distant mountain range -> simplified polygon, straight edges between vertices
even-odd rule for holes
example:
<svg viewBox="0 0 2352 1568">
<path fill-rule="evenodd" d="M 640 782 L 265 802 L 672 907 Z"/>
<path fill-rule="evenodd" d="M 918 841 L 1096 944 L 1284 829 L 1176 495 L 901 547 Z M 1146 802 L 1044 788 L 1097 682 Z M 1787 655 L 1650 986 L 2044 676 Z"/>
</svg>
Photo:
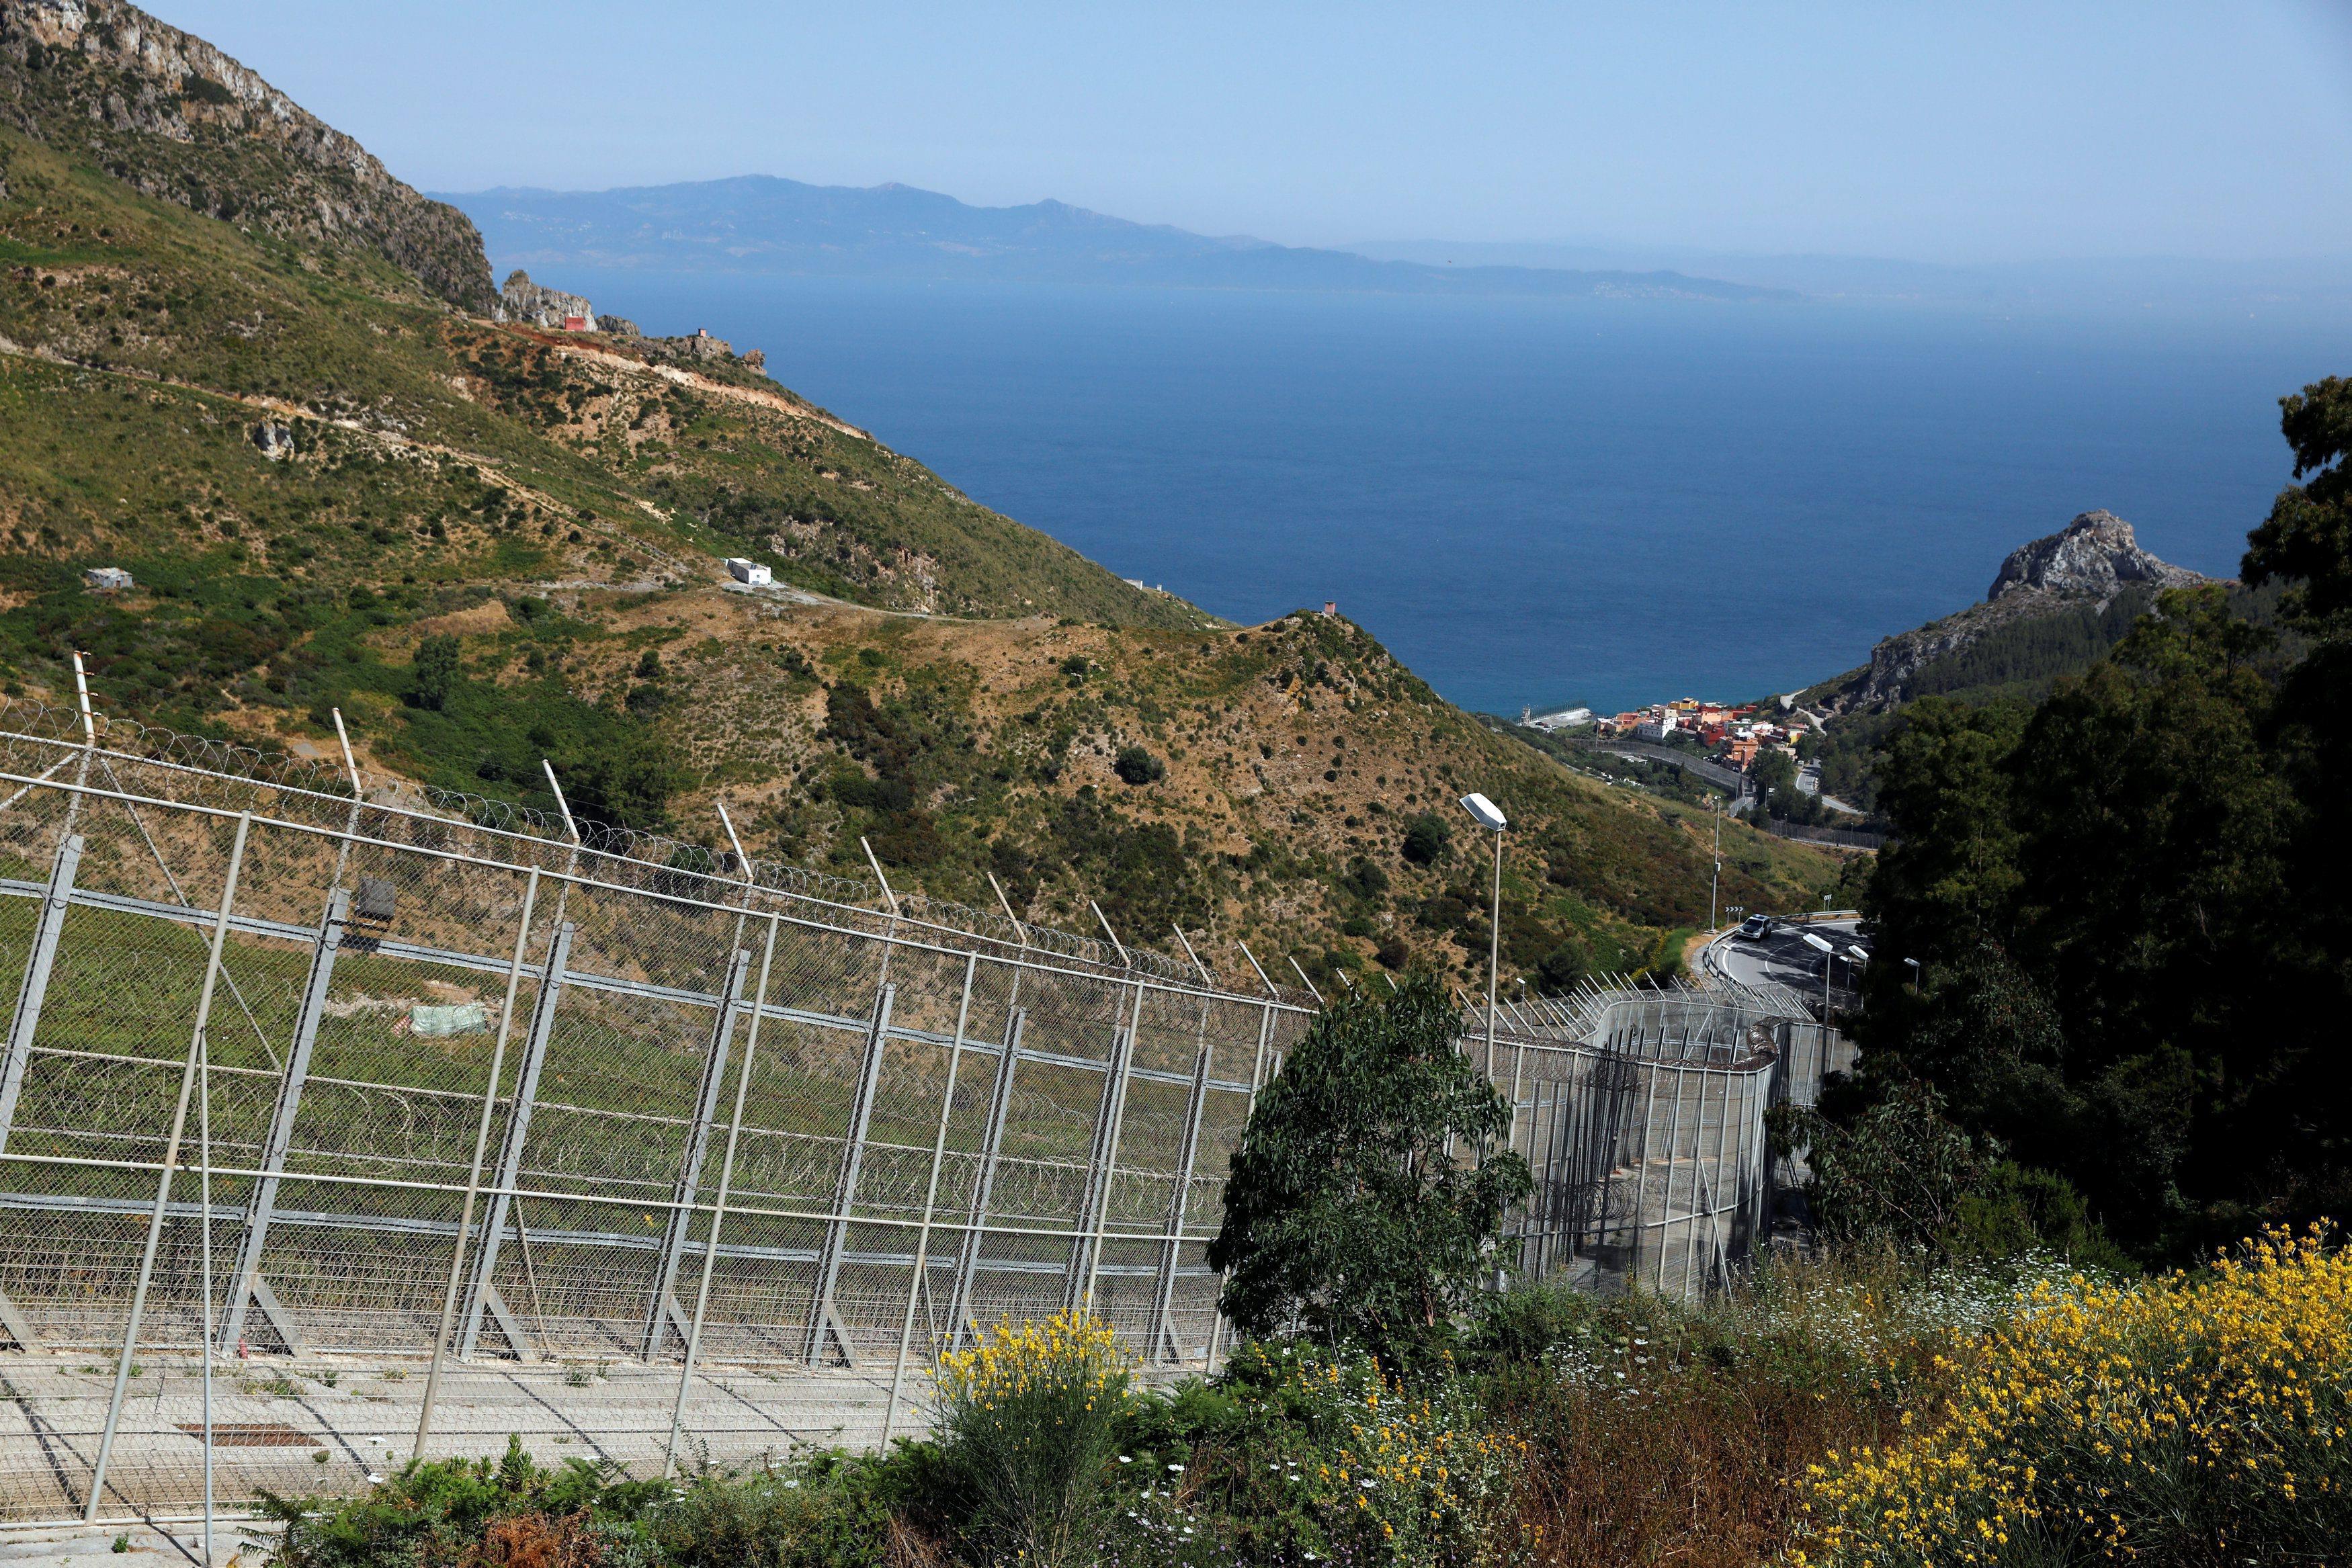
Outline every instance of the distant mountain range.
<svg viewBox="0 0 2352 1568">
<path fill-rule="evenodd" d="M 442 196 L 475 220 L 498 264 L 551 270 L 569 266 L 938 280 L 978 280 L 1468 296 L 1586 297 L 1759 301 L 1799 298 L 1794 290 L 1691 276 L 1670 269 L 1587 269 L 1514 265 L 1449 266 L 1275 244 L 1244 236 L 1211 236 L 1126 220 L 1051 200 L 1019 206 L 985 208 L 896 183 L 870 188 L 820 186 L 766 175 L 585 193 L 508 188 Z"/>
<path fill-rule="evenodd" d="M 1596 241 L 1585 243 L 1516 243 L 1423 240 L 1367 241 L 1348 244 L 1345 250 L 1376 259 L 1461 268 L 1670 269 L 1763 287 L 1789 290 L 1820 300 L 2000 309 L 2132 310 L 2175 308 L 2302 314 L 2318 310 L 2336 315 L 2352 308 L 2352 257 L 2218 260 L 2179 257 L 2100 257 L 1974 264 L 1939 264 L 1892 258 L 1817 254 L 1756 254 L 1699 247 Z"/>
</svg>

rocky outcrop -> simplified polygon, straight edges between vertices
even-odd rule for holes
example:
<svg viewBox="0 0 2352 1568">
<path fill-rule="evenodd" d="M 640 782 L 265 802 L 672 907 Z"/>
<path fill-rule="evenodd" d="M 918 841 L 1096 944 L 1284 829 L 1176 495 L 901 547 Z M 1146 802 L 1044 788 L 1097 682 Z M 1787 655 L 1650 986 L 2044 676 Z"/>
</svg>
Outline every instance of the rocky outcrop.
<svg viewBox="0 0 2352 1568">
<path fill-rule="evenodd" d="M 480 236 L 469 218 L 395 179 L 358 141 L 327 125 L 221 50 L 118 0 L 0 0 L 0 123 L 97 164 L 142 193 L 271 235 L 326 249 L 357 249 L 382 256 L 444 300 L 487 314 L 497 302 Z"/>
<path fill-rule="evenodd" d="M 1965 653 L 1993 632 L 2026 620 L 2105 611 L 2126 593 L 2134 599 L 2116 611 L 2124 619 L 2162 590 L 2210 581 L 2202 574 L 2165 562 L 2138 546 L 2131 525 L 2104 509 L 2079 514 L 2063 531 L 2025 544 L 2007 556 L 1982 602 L 1924 626 L 1883 640 L 1873 649 L 1869 664 L 1808 692 L 1807 700 L 1829 716 L 1885 711 L 1917 695 L 1921 671 Z"/>
<path fill-rule="evenodd" d="M 509 276 L 501 288 L 496 319 L 561 330 L 572 318 L 583 319 L 587 330 L 600 330 L 598 320 L 587 298 L 545 287 L 532 281 L 525 270 L 518 268 Z"/>
<path fill-rule="evenodd" d="M 2125 587 L 2138 583 L 2160 590 L 2210 580 L 2195 571 L 2167 563 L 2137 546 L 2132 525 L 2103 509 L 2078 514 L 2061 533 L 2037 539 L 2010 554 L 1985 595 L 1989 603 L 2022 591 L 2094 600 L 2102 607 Z"/>
</svg>

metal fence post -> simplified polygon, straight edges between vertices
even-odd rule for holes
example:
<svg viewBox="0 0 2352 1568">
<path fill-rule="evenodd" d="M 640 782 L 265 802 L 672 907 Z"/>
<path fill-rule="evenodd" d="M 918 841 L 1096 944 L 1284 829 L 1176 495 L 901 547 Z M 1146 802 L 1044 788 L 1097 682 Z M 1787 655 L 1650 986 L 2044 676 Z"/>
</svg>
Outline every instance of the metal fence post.
<svg viewBox="0 0 2352 1568">
<path fill-rule="evenodd" d="M 929 1168 L 923 1219 L 919 1229 L 881 1443 L 886 1452 L 894 1432 L 919 1295 L 927 1285 L 928 1246 L 932 1228 L 947 1132 L 964 1047 L 971 1000 L 976 977 L 977 955 L 967 955 L 966 968 Z"/>
<path fill-rule="evenodd" d="M 1082 1229 L 1077 1242 L 1087 1261 L 1082 1291 L 1067 1303 L 1072 1310 L 1085 1304 L 1093 1310 L 1109 1214 L 1115 1194 L 1116 1165 L 1123 1127 L 1133 1060 L 1147 988 L 1139 980 L 1129 1022 L 1122 1037 L 1115 1037 L 1113 1071 L 1108 1075 L 1108 1128 L 1102 1146 L 1094 1207 L 1095 1222 L 1091 1235 Z M 1075 1269 L 1069 1288 L 1077 1291 L 1079 1281 Z"/>
<path fill-rule="evenodd" d="M 1190 1090 L 1186 1128 L 1181 1149 L 1180 1168 L 1169 1210 L 1164 1254 L 1158 1281 L 1155 1352 L 1163 1345 L 1171 1361 L 1183 1359 L 1172 1315 L 1176 1277 L 1195 1165 L 1213 1049 L 1204 1040 L 1200 1049 Z"/>
<path fill-rule="evenodd" d="M 459 1360 L 470 1360 L 476 1350 L 485 1311 L 495 1291 L 494 1272 L 504 1230 L 516 1196 L 525 1143 L 576 926 L 567 921 L 558 925 L 539 989 L 493 1192 L 490 1215 L 485 1224 L 466 1312 L 458 1353 Z M 513 1346 L 519 1355 L 529 1354 L 528 1346 Z"/>
<path fill-rule="evenodd" d="M 682 1433 L 684 1406 L 698 1354 L 729 1198 L 750 1080 L 755 1064 L 762 1015 L 766 1004 L 774 950 L 781 921 L 771 915 L 768 924 L 744 1051 L 738 1071 L 738 1082 L 709 1236 L 705 1243 L 695 1310 L 688 1329 L 669 1438 L 665 1452 L 664 1479 L 674 1470 L 677 1447 Z"/>
<path fill-rule="evenodd" d="M 1664 1070 L 1659 1063 L 1643 1061 L 1635 1051 L 1627 1050 L 1628 1069 L 1641 1071 L 1647 1081 L 1643 1101 L 1641 1133 L 1631 1225 L 1630 1255 L 1627 1260 L 1628 1278 L 1638 1282 L 1642 1238 L 1646 1226 L 1645 1207 L 1658 1084 Z M 1605 1231 L 1606 1218 L 1604 1211 L 1601 1221 Z"/>
<path fill-rule="evenodd" d="M 221 900 L 213 925 L 206 969 L 165 1149 L 110 1404 L 94 1465 L 84 1516 L 85 1523 L 96 1521 L 103 1494 L 105 1476 L 124 1402 L 140 1327 L 164 1222 L 174 1168 L 179 1159 L 190 1099 L 204 1051 L 204 1041 L 252 818 L 248 810 L 239 815 Z"/>
<path fill-rule="evenodd" d="M 643 1344 L 643 1358 L 650 1360 L 658 1353 L 671 1321 L 676 1319 L 682 1343 L 691 1333 L 674 1298 L 674 1286 L 691 1220 L 692 1208 L 723 1082 L 725 1068 L 752 955 L 739 947 L 732 959 L 709 1045 L 693 1121 L 689 1128 L 663 1246 L 663 1259 L 648 1309 Z"/>
<path fill-rule="evenodd" d="M 1663 1296 L 1666 1257 L 1671 1249 L 1674 1218 L 1673 1201 L 1674 1178 L 1680 1157 L 1679 1132 L 1687 1073 L 1678 1065 L 1672 1068 L 1674 1090 L 1666 1143 L 1666 1164 L 1663 1189 L 1655 1290 Z"/>
<path fill-rule="evenodd" d="M 814 1366 L 820 1357 L 828 1327 L 846 1363 L 855 1365 L 855 1351 L 837 1311 L 835 1291 L 862 1169 L 863 1157 L 897 991 L 895 984 L 884 983 L 877 998 L 874 1020 L 867 1038 L 841 1171 L 836 1182 L 833 1213 L 821 1250 L 804 1360 Z"/>
<path fill-rule="evenodd" d="M 971 1321 L 971 1298 L 983 1238 L 987 1214 L 992 1195 L 1003 1136 L 1011 1101 L 1013 1082 L 1025 1026 L 1026 1012 L 1015 1007 L 1009 1013 L 993 1083 L 970 1217 L 959 1259 L 955 1289 L 950 1306 L 950 1347 L 960 1348 L 967 1327 L 977 1328 Z"/>
<path fill-rule="evenodd" d="M 478 1193 L 489 1128 L 493 1119 L 516 998 L 527 953 L 541 873 L 534 867 L 530 871 L 488 1073 L 456 1240 L 412 1458 L 423 1458 L 456 1312 L 456 1302 L 470 1239 L 470 1227 Z"/>
<path fill-rule="evenodd" d="M 1255 1102 L 1263 1082 L 1272 1036 L 1276 1009 L 1274 1002 L 1270 1000 L 1261 1007 L 1261 1022 L 1244 1113 L 1244 1134 L 1249 1119 L 1254 1116 Z M 1213 1369 L 1226 1326 L 1226 1319 L 1222 1310 L 1222 1282 L 1221 1279 L 1218 1305 L 1213 1318 L 1211 1338 L 1208 1349 L 1207 1366 Z"/>
<path fill-rule="evenodd" d="M 68 834 L 57 853 L 43 900 L 16 1005 L 7 1036 L 5 1067 L 0 1067 L 0 1153 L 5 1153 L 30 1056 L 84 842 L 82 836 Z"/>
<path fill-rule="evenodd" d="M 338 885 L 331 890 L 321 923 L 263 1156 L 261 1176 L 249 1200 L 241 1259 L 231 1281 L 231 1295 L 215 1345 L 223 1354 L 234 1350 L 241 1337 L 248 1302 L 257 1297 L 291 1354 L 301 1354 L 299 1331 L 262 1279 L 261 1263 L 284 1166 L 292 1140 L 311 1057 L 348 916 L 349 894 Z"/>
</svg>

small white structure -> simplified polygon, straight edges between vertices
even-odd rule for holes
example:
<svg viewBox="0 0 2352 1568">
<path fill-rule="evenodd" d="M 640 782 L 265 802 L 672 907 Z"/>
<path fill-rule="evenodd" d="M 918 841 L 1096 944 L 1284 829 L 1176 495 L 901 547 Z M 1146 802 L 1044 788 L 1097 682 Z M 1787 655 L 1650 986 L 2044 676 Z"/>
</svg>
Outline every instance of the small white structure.
<svg viewBox="0 0 2352 1568">
<path fill-rule="evenodd" d="M 772 584 L 772 573 L 769 567 L 744 558 L 728 558 L 725 562 L 728 570 L 735 580 L 750 586 L 768 586 Z"/>
<path fill-rule="evenodd" d="M 107 592 L 128 591 L 134 587 L 132 576 L 127 570 L 114 567 L 99 567 L 85 570 L 85 581 L 95 591 Z"/>
<path fill-rule="evenodd" d="M 1595 716 L 1589 706 L 1576 706 L 1538 715 L 1523 708 L 1522 726 L 1549 732 L 1591 724 Z"/>
</svg>

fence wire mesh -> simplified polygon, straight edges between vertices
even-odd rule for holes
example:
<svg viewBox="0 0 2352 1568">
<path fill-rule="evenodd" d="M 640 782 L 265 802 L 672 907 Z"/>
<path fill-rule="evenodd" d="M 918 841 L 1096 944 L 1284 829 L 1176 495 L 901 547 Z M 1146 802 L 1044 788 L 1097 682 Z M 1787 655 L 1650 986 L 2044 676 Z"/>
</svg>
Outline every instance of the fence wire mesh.
<svg viewBox="0 0 2352 1568">
<path fill-rule="evenodd" d="M 485 807 L 332 789 L 335 778 L 279 760 L 50 728 L 0 733 L 0 971 L 16 976 L 0 1099 L 0 1520 L 170 1518 L 201 1498 L 208 1366 L 216 1494 L 351 1492 L 407 1460 L 530 1446 L 658 1475 L 669 1462 L 745 1462 L 804 1443 L 871 1444 L 920 1427 L 929 1366 L 977 1324 L 1091 1302 L 1155 1368 L 1209 1365 L 1224 1343 L 1206 1250 L 1249 1107 L 1312 1018 L 1295 999 L 1230 992 L 1171 965 L 1121 964 L 1024 924 L 947 921 L 914 900 L 863 908 L 758 867 L 521 831 Z M 1473 1022 L 1539 1186 L 1511 1228 L 1520 1273 L 1688 1295 L 1730 1277 L 1769 1218 L 1762 1109 L 1785 1085 L 1802 1010 L 1759 994 L 1591 990 Z"/>
</svg>

